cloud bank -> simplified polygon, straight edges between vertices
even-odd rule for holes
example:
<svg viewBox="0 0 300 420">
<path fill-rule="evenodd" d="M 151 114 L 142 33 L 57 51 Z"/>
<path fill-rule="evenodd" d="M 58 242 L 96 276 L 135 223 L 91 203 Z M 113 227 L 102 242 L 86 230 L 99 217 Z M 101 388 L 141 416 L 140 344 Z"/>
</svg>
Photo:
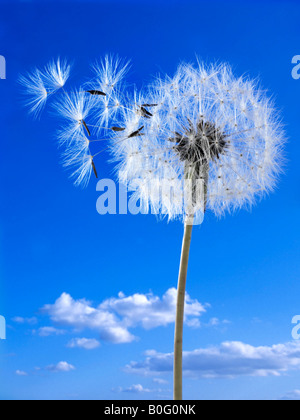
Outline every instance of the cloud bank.
<svg viewBox="0 0 300 420">
<path fill-rule="evenodd" d="M 52 321 L 57 325 L 73 328 L 76 331 L 91 330 L 96 331 L 102 340 L 117 344 L 122 343 L 128 343 L 133 341 L 137 338 L 129 330 L 133 328 L 140 327 L 149 330 L 157 327 L 164 326 L 174 323 L 175 319 L 175 315 L 177 292 L 175 288 L 170 288 L 161 298 L 150 293 L 148 294 L 137 294 L 127 297 L 122 293 L 119 293 L 118 298 L 113 298 L 105 300 L 97 307 L 93 306 L 92 303 L 84 299 L 78 300 L 73 299 L 69 294 L 64 293 L 58 298 L 54 304 L 45 305 L 42 311 L 49 316 Z M 185 314 L 187 326 L 200 327 L 199 317 L 207 310 L 204 306 L 196 300 L 192 300 L 187 293 L 186 298 L 186 309 Z"/>
<path fill-rule="evenodd" d="M 288 393 L 279 400 L 286 401 L 300 401 L 300 390 L 295 390 Z"/>
<path fill-rule="evenodd" d="M 256 347 L 240 342 L 224 342 L 218 347 L 212 347 L 205 349 L 199 349 L 188 352 L 184 352 L 183 359 L 183 369 L 186 376 L 192 377 L 197 379 L 204 378 L 215 378 L 219 377 L 232 378 L 243 376 L 279 376 L 291 370 L 300 370 L 300 342 L 293 342 L 269 346 Z M 135 373 L 147 376 L 171 373 L 173 368 L 173 353 L 159 353 L 155 351 L 147 351 L 145 360 L 141 362 L 132 362 L 126 366 L 125 370 L 130 373 Z"/>
</svg>

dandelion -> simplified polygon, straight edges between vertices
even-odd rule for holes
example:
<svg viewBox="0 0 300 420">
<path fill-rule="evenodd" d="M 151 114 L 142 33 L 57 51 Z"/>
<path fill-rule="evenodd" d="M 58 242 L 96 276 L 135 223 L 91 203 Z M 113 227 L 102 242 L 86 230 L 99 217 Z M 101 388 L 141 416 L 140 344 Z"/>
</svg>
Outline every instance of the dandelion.
<svg viewBox="0 0 300 420">
<path fill-rule="evenodd" d="M 206 67 L 200 64 L 196 68 L 190 65 L 182 64 L 178 69 L 174 77 L 158 78 L 144 95 L 146 102 L 137 110 L 129 106 L 124 112 L 124 119 L 120 122 L 128 136 L 122 141 L 117 141 L 119 135 L 114 133 L 115 139 L 111 148 L 119 165 L 121 176 L 120 181 L 125 183 L 141 201 L 143 207 L 151 206 L 158 213 L 166 216 L 171 220 L 180 218 L 184 223 L 185 227 L 178 284 L 178 295 L 175 334 L 174 359 L 174 400 L 182 400 L 182 354 L 184 305 L 188 265 L 193 225 L 202 223 L 206 211 L 211 211 L 218 217 L 226 212 L 253 205 L 256 200 L 275 188 L 277 179 L 282 167 L 282 150 L 285 138 L 281 123 L 270 99 L 258 88 L 256 83 L 245 78 L 236 79 L 228 65 Z M 154 179 L 159 189 L 166 181 L 172 188 L 172 195 L 157 192 L 158 188 L 151 188 Z"/>
<path fill-rule="evenodd" d="M 236 78 L 228 65 L 206 66 L 200 63 L 196 66 L 182 63 L 173 77 L 159 77 L 142 92 L 125 93 L 123 81 L 129 65 L 107 56 L 104 61 L 94 67 L 96 76 L 79 90 L 68 93 L 63 90 L 60 97 L 52 106 L 65 122 L 58 132 L 59 143 L 63 149 L 63 162 L 66 167 L 70 167 L 77 186 L 86 186 L 92 174 L 98 178 L 95 159 L 109 148 L 119 169 L 119 181 L 125 184 L 144 209 L 152 209 L 154 213 L 172 220 L 180 220 L 184 225 L 184 233 L 179 274 L 175 332 L 174 359 L 174 400 L 182 400 L 182 358 L 184 307 L 189 257 L 193 226 L 203 223 L 206 212 L 210 211 L 219 217 L 226 213 L 245 207 L 251 207 L 257 200 L 275 189 L 283 164 L 283 148 L 285 136 L 280 119 L 273 103 L 255 82 L 245 77 Z M 68 67 L 58 62 L 55 68 L 53 63 L 42 73 L 37 71 L 22 81 L 31 96 L 30 102 L 33 112 L 39 112 L 44 105 L 45 97 L 64 85 L 69 75 Z"/>
</svg>

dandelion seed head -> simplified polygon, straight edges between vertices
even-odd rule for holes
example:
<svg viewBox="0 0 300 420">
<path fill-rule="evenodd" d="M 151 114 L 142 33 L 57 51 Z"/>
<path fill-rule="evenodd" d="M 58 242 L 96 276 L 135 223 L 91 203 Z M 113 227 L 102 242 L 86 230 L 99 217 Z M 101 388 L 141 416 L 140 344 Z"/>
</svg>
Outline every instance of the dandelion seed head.
<svg viewBox="0 0 300 420">
<path fill-rule="evenodd" d="M 200 220 L 206 210 L 210 210 L 218 216 L 230 211 L 254 204 L 257 198 L 274 189 L 282 166 L 282 147 L 285 141 L 285 137 L 277 112 L 265 93 L 258 88 L 257 83 L 246 78 L 235 78 L 229 66 L 205 66 L 199 63 L 197 67 L 186 64 L 180 65 L 174 77 L 158 78 L 143 96 L 144 104 L 157 104 L 152 108 L 143 107 L 148 112 L 136 112 L 132 107 L 123 114 L 123 123 L 127 136 L 143 124 L 144 128 L 140 137 L 113 144 L 112 150 L 122 173 L 121 181 L 126 183 L 144 203 L 164 214 L 171 220 L 185 217 L 191 214 Z M 172 199 L 167 195 L 159 194 L 150 187 L 155 178 L 160 186 L 164 181 L 172 185 Z M 184 200 L 189 193 L 192 200 Z M 137 179 L 143 180 L 142 184 L 136 183 Z M 198 180 L 202 188 L 197 187 Z"/>
</svg>

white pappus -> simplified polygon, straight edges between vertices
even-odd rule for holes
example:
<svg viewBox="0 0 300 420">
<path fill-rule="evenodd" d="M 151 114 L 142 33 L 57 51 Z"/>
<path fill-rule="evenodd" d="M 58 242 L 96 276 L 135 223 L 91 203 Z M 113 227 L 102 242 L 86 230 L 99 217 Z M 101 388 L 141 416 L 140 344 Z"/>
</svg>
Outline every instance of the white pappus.
<svg viewBox="0 0 300 420">
<path fill-rule="evenodd" d="M 43 70 L 35 69 L 33 72 L 19 78 L 19 83 L 24 87 L 24 93 L 29 98 L 26 98 L 25 105 L 29 107 L 30 112 L 37 118 L 39 116 L 45 105 L 49 96 L 50 96 L 60 89 L 63 88 L 69 78 L 71 67 L 66 61 L 61 61 L 59 58 L 56 62 L 52 60 Z"/>
<path fill-rule="evenodd" d="M 190 216 L 195 220 L 202 220 L 206 210 L 211 210 L 218 216 L 225 212 L 252 205 L 256 199 L 274 188 L 283 164 L 282 150 L 286 138 L 277 112 L 272 102 L 255 82 L 246 77 L 236 78 L 228 65 L 181 64 L 173 77 L 157 77 L 153 83 L 141 92 L 134 91 L 130 96 L 125 94 L 123 81 L 130 64 L 108 56 L 93 67 L 96 76 L 79 89 L 68 93 L 63 89 L 58 100 L 53 103 L 54 110 L 62 117 L 64 123 L 58 131 L 59 144 L 64 147 L 63 158 L 65 167 L 72 167 L 76 185 L 87 185 L 93 171 L 98 176 L 94 158 L 110 148 L 114 160 L 118 162 L 119 180 L 126 184 L 145 208 L 151 207 L 154 212 L 167 217 L 171 220 Z M 38 70 L 26 78 L 22 78 L 22 83 L 28 88 L 32 112 L 39 113 L 48 96 L 64 86 L 69 76 L 70 66 L 59 61 L 53 62 L 42 72 Z"/>
<path fill-rule="evenodd" d="M 230 67 L 226 65 L 214 65 L 207 67 L 201 64 L 196 66 L 181 64 L 174 77 L 157 78 L 144 95 L 139 107 L 127 105 L 123 113 L 124 141 L 118 141 L 119 136 L 115 133 L 111 149 L 120 166 L 121 182 L 126 182 L 146 208 L 150 206 L 159 214 L 166 215 L 170 220 L 178 218 L 185 220 L 186 215 L 201 221 L 206 210 L 211 210 L 218 216 L 225 212 L 252 205 L 256 199 L 274 188 L 283 164 L 282 148 L 285 142 L 285 136 L 278 114 L 271 101 L 258 87 L 256 83 L 246 78 L 235 78 Z M 128 133 L 140 130 L 134 138 L 128 138 Z M 169 190 L 164 193 L 164 186 L 169 186 Z"/>
</svg>

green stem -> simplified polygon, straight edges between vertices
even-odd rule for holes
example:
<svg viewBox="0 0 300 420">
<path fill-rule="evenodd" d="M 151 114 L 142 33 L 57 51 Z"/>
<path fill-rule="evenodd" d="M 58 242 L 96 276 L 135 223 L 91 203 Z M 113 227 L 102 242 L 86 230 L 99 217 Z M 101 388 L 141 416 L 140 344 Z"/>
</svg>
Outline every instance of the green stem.
<svg viewBox="0 0 300 420">
<path fill-rule="evenodd" d="M 186 286 L 191 240 L 192 238 L 193 223 L 186 223 L 185 226 L 183 241 L 181 259 L 178 286 L 177 306 L 176 315 L 175 333 L 174 354 L 174 400 L 182 400 L 182 369 L 183 347 L 183 335 L 184 313 Z"/>
</svg>

